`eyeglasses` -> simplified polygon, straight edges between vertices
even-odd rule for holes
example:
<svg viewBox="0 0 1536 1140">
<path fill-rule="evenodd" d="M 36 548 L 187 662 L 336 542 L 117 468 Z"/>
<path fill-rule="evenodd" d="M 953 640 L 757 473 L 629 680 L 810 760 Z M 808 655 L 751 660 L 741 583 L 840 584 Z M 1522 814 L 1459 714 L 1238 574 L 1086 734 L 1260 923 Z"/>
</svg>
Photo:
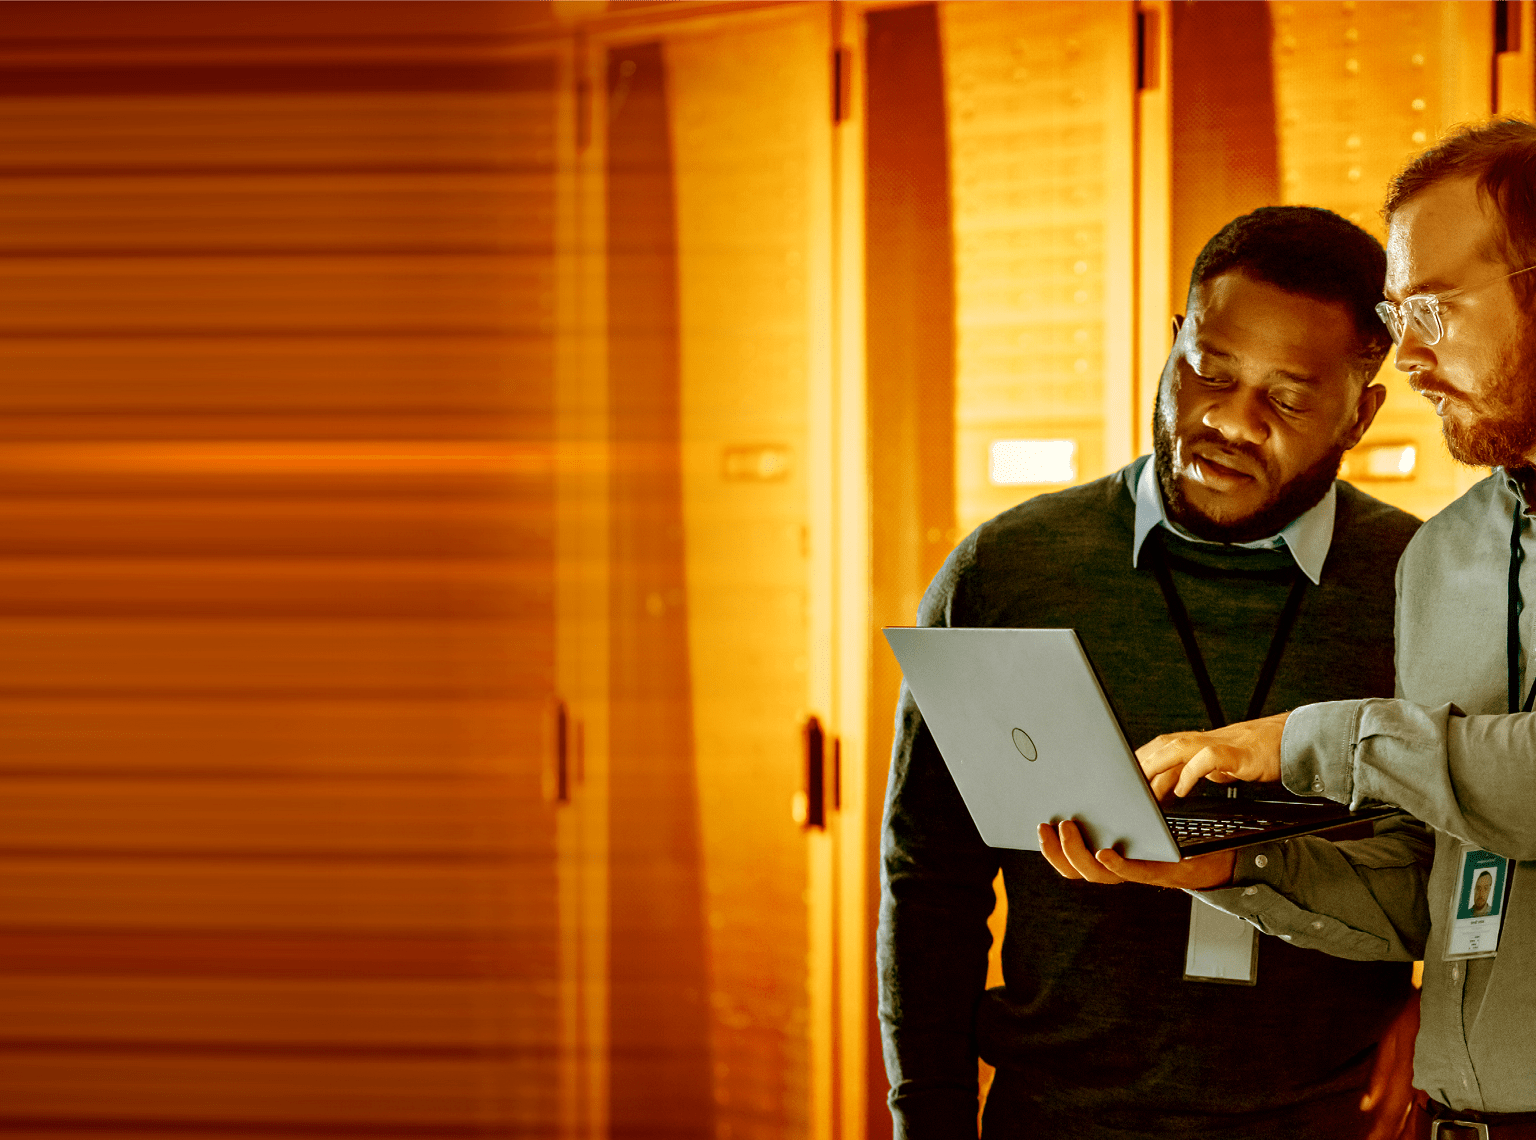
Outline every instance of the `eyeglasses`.
<svg viewBox="0 0 1536 1140">
<path fill-rule="evenodd" d="M 1395 344 L 1400 344 L 1405 330 L 1410 329 L 1427 345 L 1435 345 L 1445 335 L 1439 309 L 1441 299 L 1473 291 L 1535 269 L 1534 265 L 1477 285 L 1444 291 L 1439 294 L 1414 294 L 1397 303 L 1384 300 L 1375 306 L 1375 311 L 1388 328 Z"/>
</svg>

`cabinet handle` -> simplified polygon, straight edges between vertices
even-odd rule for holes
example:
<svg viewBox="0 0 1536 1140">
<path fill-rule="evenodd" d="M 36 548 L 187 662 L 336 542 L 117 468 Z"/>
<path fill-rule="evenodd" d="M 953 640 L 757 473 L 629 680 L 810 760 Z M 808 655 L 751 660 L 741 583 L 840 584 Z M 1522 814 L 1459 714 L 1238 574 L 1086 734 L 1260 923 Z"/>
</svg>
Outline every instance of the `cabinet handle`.
<svg viewBox="0 0 1536 1140">
<path fill-rule="evenodd" d="M 561 699 L 556 699 L 553 704 L 552 717 L 553 738 L 549 769 L 546 773 L 546 797 L 556 804 L 570 803 L 570 777 L 571 723 L 566 703 Z"/>
<path fill-rule="evenodd" d="M 804 765 L 804 790 L 795 796 L 793 816 L 805 829 L 825 829 L 825 734 L 818 717 L 812 716 L 806 720 L 803 730 L 805 760 Z"/>
</svg>

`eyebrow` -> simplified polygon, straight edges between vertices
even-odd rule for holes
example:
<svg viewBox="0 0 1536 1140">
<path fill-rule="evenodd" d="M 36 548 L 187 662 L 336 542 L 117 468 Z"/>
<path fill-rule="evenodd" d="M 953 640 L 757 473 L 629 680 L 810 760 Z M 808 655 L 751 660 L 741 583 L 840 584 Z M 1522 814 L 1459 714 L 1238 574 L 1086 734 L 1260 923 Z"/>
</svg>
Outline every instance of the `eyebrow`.
<svg viewBox="0 0 1536 1140">
<path fill-rule="evenodd" d="M 1316 385 L 1320 378 L 1278 369 L 1272 371 L 1266 375 L 1282 377 L 1292 382 L 1305 385 Z M 1202 354 L 1225 360 L 1234 360 L 1233 355 L 1211 346 L 1197 338 L 1194 347 Z"/>
<path fill-rule="evenodd" d="M 1403 294 L 1404 298 L 1411 296 L 1428 293 L 1433 294 L 1454 291 L 1454 287 L 1449 282 L 1439 279 L 1432 279 L 1415 283 Z M 1385 289 L 1382 294 L 1385 296 Z"/>
</svg>

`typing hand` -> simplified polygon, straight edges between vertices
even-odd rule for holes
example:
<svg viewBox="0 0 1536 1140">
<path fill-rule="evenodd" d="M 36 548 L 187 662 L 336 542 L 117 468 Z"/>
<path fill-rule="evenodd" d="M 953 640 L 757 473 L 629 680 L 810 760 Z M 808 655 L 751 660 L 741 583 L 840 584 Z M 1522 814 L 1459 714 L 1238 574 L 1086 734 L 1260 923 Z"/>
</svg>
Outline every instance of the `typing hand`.
<svg viewBox="0 0 1536 1140">
<path fill-rule="evenodd" d="M 1039 824 L 1038 833 L 1042 853 L 1050 865 L 1064 878 L 1089 881 L 1109 885 L 1130 882 L 1173 888 L 1208 889 L 1225 885 L 1230 882 L 1235 864 L 1235 853 L 1229 850 L 1172 862 L 1126 859 L 1111 849 L 1103 849 L 1094 854 L 1089 853 L 1076 823 L 1068 819 L 1055 827 L 1049 824 Z"/>
<path fill-rule="evenodd" d="M 1179 732 L 1159 736 L 1137 750 L 1137 756 L 1156 796 L 1162 801 L 1171 794 L 1186 797 L 1203 777 L 1217 783 L 1248 782 L 1278 782 L 1281 776 L 1280 747 L 1284 726 L 1289 713 L 1285 712 L 1265 718 L 1233 724 L 1206 732 Z"/>
</svg>

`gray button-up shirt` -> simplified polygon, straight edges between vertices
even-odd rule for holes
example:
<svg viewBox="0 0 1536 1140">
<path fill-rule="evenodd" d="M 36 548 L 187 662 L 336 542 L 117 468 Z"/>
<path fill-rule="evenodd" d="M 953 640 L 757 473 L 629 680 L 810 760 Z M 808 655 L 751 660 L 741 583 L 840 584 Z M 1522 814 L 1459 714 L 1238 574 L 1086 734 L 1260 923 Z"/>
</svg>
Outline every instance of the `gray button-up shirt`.
<svg viewBox="0 0 1536 1140">
<path fill-rule="evenodd" d="M 1348 868 L 1317 856 L 1317 845 L 1294 842 L 1256 846 L 1241 852 L 1233 887 L 1199 895 L 1207 901 L 1297 945 L 1357 959 L 1424 957 L 1422 1021 L 1415 1054 L 1415 1085 L 1455 1108 L 1502 1112 L 1536 1112 L 1536 714 L 1508 714 L 1507 593 L 1513 513 L 1522 500 L 1514 482 L 1497 471 L 1423 526 L 1407 548 L 1397 571 L 1396 634 L 1397 700 L 1368 699 L 1302 706 L 1288 719 L 1281 751 L 1285 786 L 1355 804 L 1374 800 L 1398 805 L 1434 828 L 1436 847 L 1426 895 L 1401 848 L 1383 848 L 1369 840 L 1340 845 Z M 1496 958 L 1446 961 L 1444 956 L 1460 852 L 1464 841 L 1518 861 Z M 1525 510 L 1519 592 L 1536 600 L 1536 534 Z M 1529 656 L 1536 643 L 1536 604 L 1520 611 L 1522 695 L 1536 673 Z"/>
</svg>

